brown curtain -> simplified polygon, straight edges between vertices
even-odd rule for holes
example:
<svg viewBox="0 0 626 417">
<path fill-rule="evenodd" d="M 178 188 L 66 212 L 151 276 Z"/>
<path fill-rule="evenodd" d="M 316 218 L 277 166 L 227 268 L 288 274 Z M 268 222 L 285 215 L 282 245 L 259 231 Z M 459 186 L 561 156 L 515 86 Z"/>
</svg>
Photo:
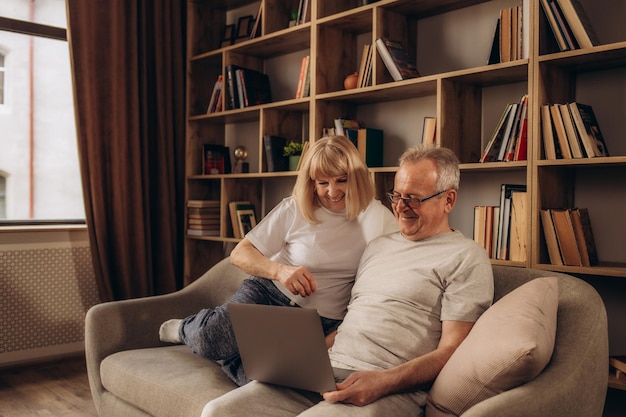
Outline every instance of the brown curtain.
<svg viewBox="0 0 626 417">
<path fill-rule="evenodd" d="M 181 287 L 183 262 L 184 157 L 185 95 L 185 0 L 68 0 L 68 31 L 74 76 L 78 142 L 88 228 L 95 273 L 102 301 L 141 297 L 171 292 Z"/>
</svg>

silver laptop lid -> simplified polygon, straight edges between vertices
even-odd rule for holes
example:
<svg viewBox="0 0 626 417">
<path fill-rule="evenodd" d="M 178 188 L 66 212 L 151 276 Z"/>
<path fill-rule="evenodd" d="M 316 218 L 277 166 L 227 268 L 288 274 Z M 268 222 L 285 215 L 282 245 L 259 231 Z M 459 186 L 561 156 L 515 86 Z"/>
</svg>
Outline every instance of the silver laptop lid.
<svg viewBox="0 0 626 417">
<path fill-rule="evenodd" d="M 304 308 L 230 303 L 228 308 L 246 376 L 250 379 L 322 393 L 336 389 L 335 381 L 329 358 L 319 315 L 315 309 Z"/>
</svg>

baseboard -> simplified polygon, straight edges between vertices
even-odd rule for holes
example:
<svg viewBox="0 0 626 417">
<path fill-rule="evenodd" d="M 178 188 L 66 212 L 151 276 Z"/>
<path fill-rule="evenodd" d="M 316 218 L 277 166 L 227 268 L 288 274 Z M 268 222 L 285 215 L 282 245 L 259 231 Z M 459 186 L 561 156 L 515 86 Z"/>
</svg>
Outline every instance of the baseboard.
<svg viewBox="0 0 626 417">
<path fill-rule="evenodd" d="M 0 368 L 12 367 L 16 366 L 41 362 L 45 362 L 70 356 L 83 355 L 85 350 L 84 341 L 72 343 L 33 349 L 9 352 L 5 353 L 0 353 Z"/>
</svg>

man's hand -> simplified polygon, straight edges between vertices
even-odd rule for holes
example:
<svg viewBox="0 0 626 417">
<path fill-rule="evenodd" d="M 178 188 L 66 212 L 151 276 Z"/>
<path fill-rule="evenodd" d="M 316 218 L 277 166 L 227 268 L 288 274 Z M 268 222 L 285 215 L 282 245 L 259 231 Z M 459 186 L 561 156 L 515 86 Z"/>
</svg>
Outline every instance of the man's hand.
<svg viewBox="0 0 626 417">
<path fill-rule="evenodd" d="M 359 371 L 351 374 L 343 381 L 337 384 L 337 391 L 326 392 L 322 394 L 325 400 L 331 402 L 340 402 L 353 404 L 359 406 L 363 406 L 371 403 L 388 394 L 386 379 L 383 372 L 377 371 Z"/>
</svg>

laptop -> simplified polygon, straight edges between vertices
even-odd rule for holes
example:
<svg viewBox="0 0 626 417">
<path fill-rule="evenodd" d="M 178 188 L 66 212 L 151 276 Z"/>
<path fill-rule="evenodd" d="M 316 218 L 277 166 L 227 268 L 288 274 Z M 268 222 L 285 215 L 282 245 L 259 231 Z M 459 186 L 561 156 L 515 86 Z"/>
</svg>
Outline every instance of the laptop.
<svg viewBox="0 0 626 417">
<path fill-rule="evenodd" d="M 228 309 L 245 373 L 248 379 L 321 393 L 336 390 L 336 382 L 330 362 L 320 318 L 316 310 L 309 308 L 270 306 L 265 305 L 229 303 Z"/>
</svg>

